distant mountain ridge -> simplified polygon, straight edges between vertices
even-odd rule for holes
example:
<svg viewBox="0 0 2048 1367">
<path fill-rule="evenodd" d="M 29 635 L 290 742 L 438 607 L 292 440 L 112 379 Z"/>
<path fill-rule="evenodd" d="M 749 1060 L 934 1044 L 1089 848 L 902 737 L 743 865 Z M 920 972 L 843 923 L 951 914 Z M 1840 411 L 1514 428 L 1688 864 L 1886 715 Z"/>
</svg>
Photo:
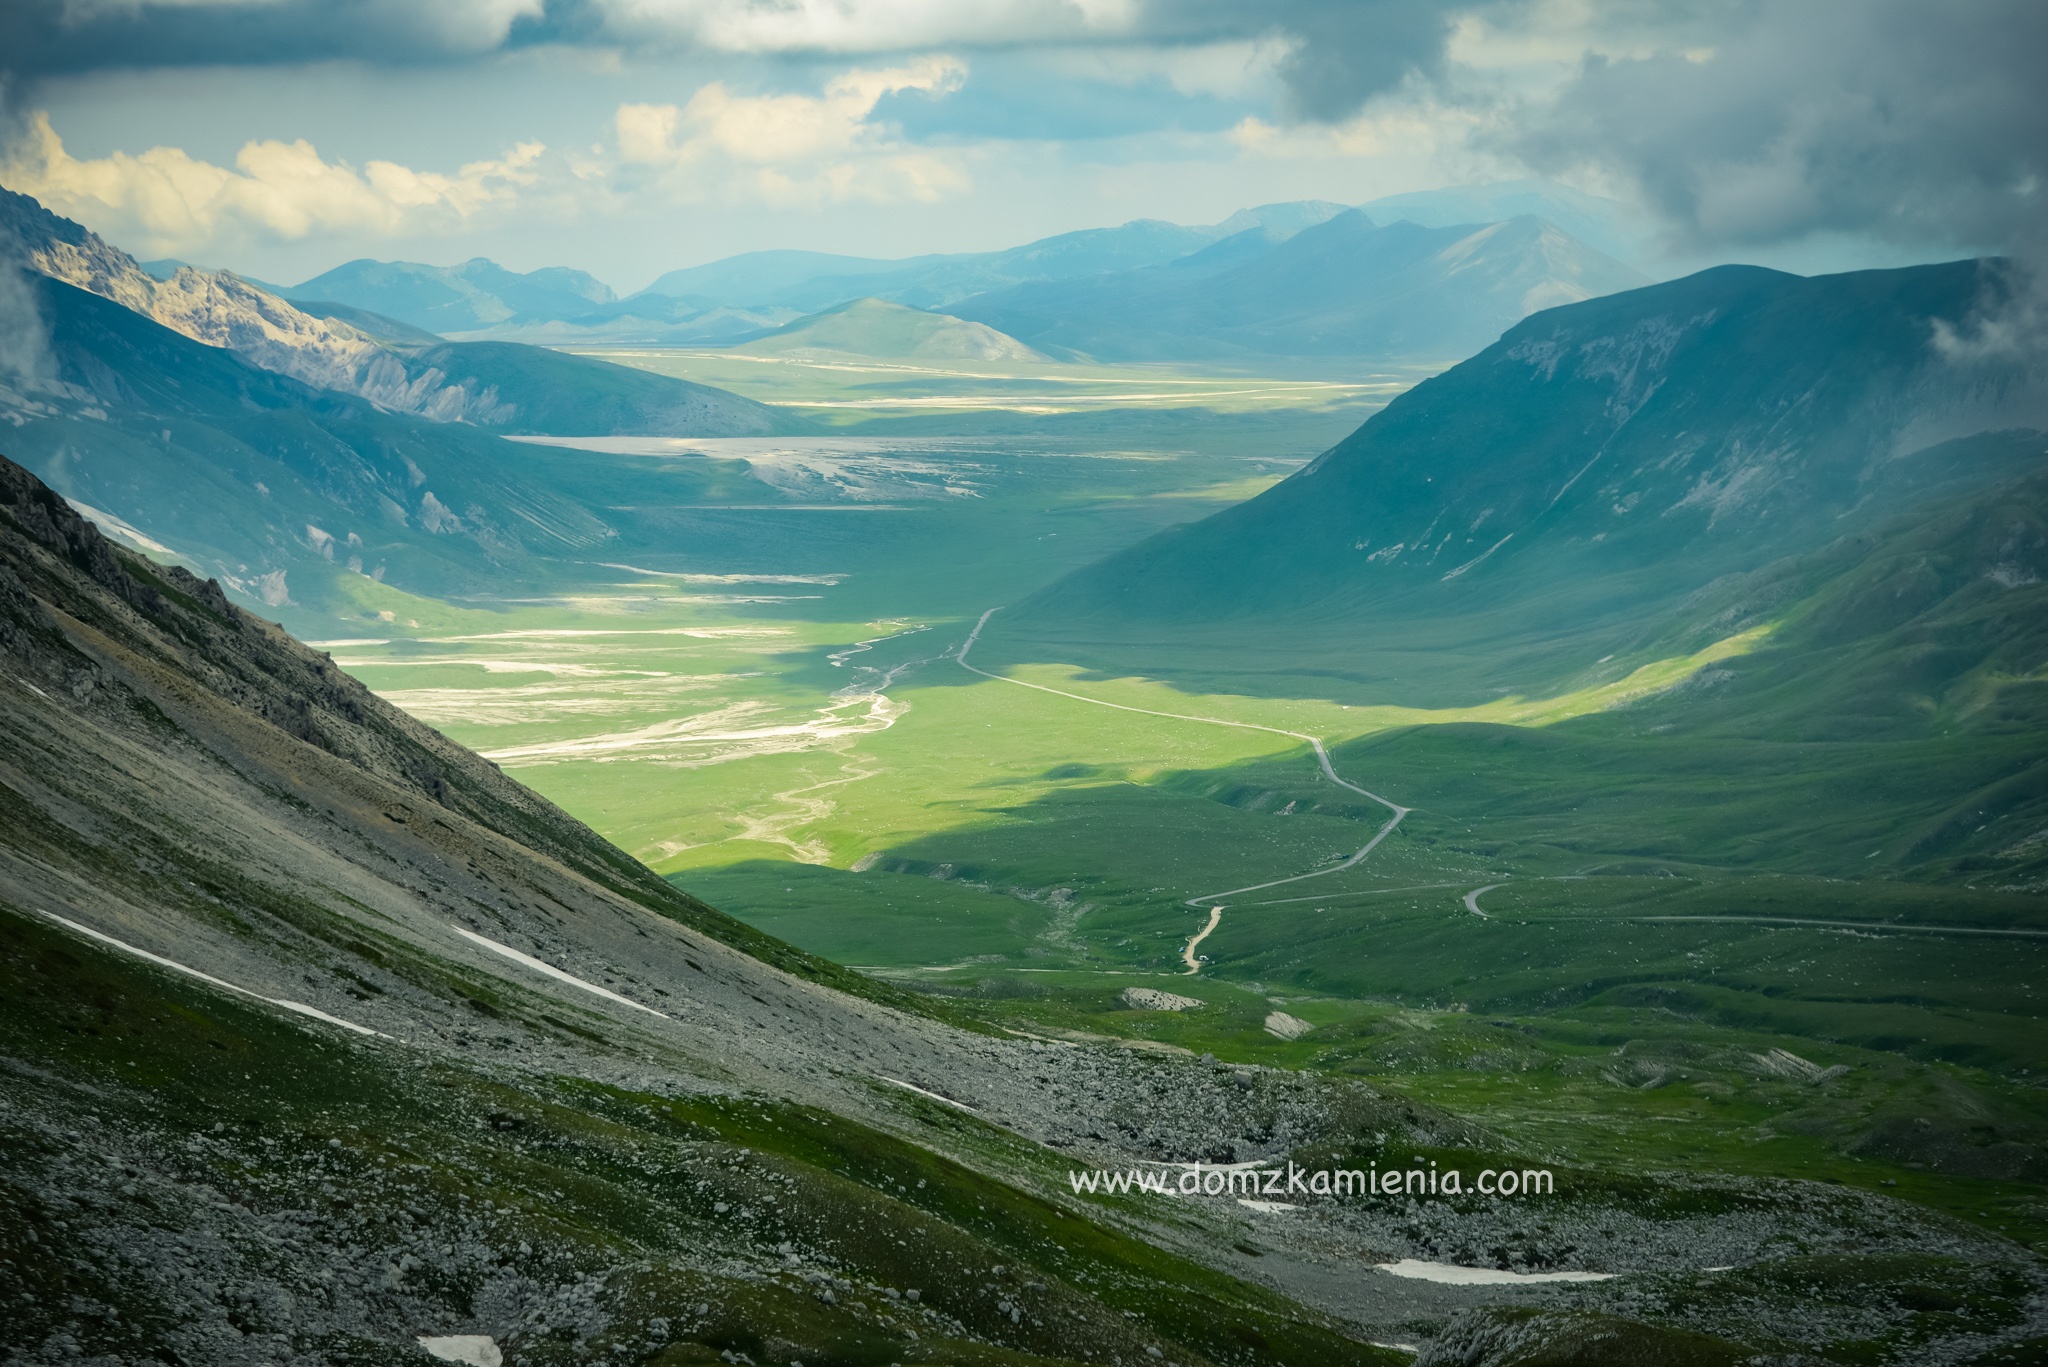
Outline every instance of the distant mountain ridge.
<svg viewBox="0 0 2048 1367">
<path fill-rule="evenodd" d="M 1383 226 L 1353 209 L 1277 241 L 1257 227 L 1167 264 L 1080 281 L 1031 283 L 956 304 L 959 315 L 1000 329 L 1037 348 L 1107 360 L 1227 359 L 1247 355 L 1457 358 L 1478 350 L 1534 310 L 1647 284 L 1646 278 L 1537 218 L 1521 217 L 1484 225 L 1426 228 L 1404 221 Z"/>
<path fill-rule="evenodd" d="M 417 593 L 490 593 L 506 573 L 551 557 L 575 560 L 622 541 L 631 510 L 616 510 L 618 471 L 602 458 L 505 440 L 491 428 L 387 410 L 369 401 L 259 368 L 232 351 L 199 343 L 111 300 L 38 274 L 26 281 L 47 342 L 34 375 L 0 374 L 0 414 L 16 457 L 132 546 L 172 556 L 219 579 L 239 597 L 274 610 L 328 603 L 349 575 L 363 575 Z M 415 359 L 455 391 L 498 408 L 503 430 L 656 434 L 723 421 L 715 404 L 732 396 L 603 362 L 503 343 L 443 344 Z M 638 487 L 685 499 L 701 486 L 647 470 Z M 776 410 L 754 405 L 767 425 L 787 422 Z"/>
<path fill-rule="evenodd" d="M 1406 220 L 1428 228 L 1494 222 L 1524 216 L 1541 218 L 1607 255 L 1633 265 L 1645 246 L 1646 227 L 1620 204 L 1551 181 L 1520 180 L 1401 193 L 1374 199 L 1355 206 L 1380 225 Z"/>
<path fill-rule="evenodd" d="M 527 314 L 578 314 L 614 302 L 613 290 L 586 272 L 557 266 L 518 274 L 480 256 L 447 269 L 409 262 L 352 261 L 287 289 L 288 299 L 332 300 L 373 311 L 436 334 L 479 330 Z"/>
<path fill-rule="evenodd" d="M 195 341 L 234 352 L 252 364 L 311 386 L 365 398 L 379 407 L 446 423 L 468 422 L 514 432 L 556 435 L 753 435 L 798 430 L 803 424 L 763 405 L 711 387 L 531 348 L 515 364 L 502 349 L 474 358 L 429 333 L 411 334 L 407 324 L 341 304 L 315 303 L 326 315 L 301 309 L 229 272 L 209 272 L 177 262 L 152 263 L 171 272 L 163 280 L 80 225 L 52 214 L 32 198 L 0 189 L 0 242 L 12 242 L 29 269 L 98 295 Z M 516 374 L 523 385 L 517 394 L 482 377 Z M 579 407 L 576 394 L 593 388 L 604 396 L 598 405 Z"/>
<path fill-rule="evenodd" d="M 167 278 L 159 281 L 128 256 L 77 224 L 51 213 L 32 198 L 0 189 L 0 239 L 14 241 L 29 268 L 113 301 L 197 341 L 237 352 L 258 365 L 318 387 L 350 392 L 402 411 L 443 411 L 461 402 L 424 383 L 371 337 L 343 323 L 312 317 L 233 275 L 180 266 Z"/>
<path fill-rule="evenodd" d="M 1269 227 L 1282 238 L 1342 211 L 1342 206 L 1313 200 L 1241 210 L 1218 226 L 1188 227 L 1154 219 L 1138 219 L 1113 228 L 1079 230 L 992 252 L 930 255 L 891 261 L 786 251 L 751 253 L 664 275 L 642 292 L 740 306 L 781 306 L 815 312 L 861 296 L 935 310 L 960 299 L 1027 281 L 1079 279 L 1170 261 L 1194 252 L 1221 238 L 1252 227 Z"/>
<path fill-rule="evenodd" d="M 1241 356 L 1425 354 L 1436 360 L 1470 353 L 1535 308 L 1647 283 L 1642 275 L 1543 216 L 1554 214 L 1613 244 L 1624 236 L 1607 223 L 1605 201 L 1536 181 L 1394 197 L 1367 213 L 1317 199 L 1240 210 L 1216 224 L 1192 227 L 1151 219 L 1066 233 L 1003 250 L 883 259 L 784 249 L 751 252 L 667 273 L 633 296 L 616 300 L 586 276 L 568 290 L 561 272 L 516 276 L 482 260 L 450 268 L 358 261 L 285 291 L 294 298 L 322 298 L 463 339 L 513 340 L 546 345 L 607 344 L 713 346 L 741 344 L 864 297 L 981 322 L 1038 349 L 1109 359 L 1224 359 Z M 1388 249 L 1393 242 L 1432 243 L 1439 251 L 1490 226 L 1498 231 L 1475 238 L 1467 260 L 1445 259 L 1432 275 Z M 1239 295 L 1219 312 L 1199 306 L 1211 277 Z M 1370 230 L 1396 235 L 1373 243 Z"/>
</svg>

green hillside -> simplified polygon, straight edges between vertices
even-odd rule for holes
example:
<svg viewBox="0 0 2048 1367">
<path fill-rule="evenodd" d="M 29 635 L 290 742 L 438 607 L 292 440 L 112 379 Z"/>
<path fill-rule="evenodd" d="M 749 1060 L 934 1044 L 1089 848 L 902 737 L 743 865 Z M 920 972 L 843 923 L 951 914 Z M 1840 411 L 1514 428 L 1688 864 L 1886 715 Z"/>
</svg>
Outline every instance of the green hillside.
<svg viewBox="0 0 2048 1367">
<path fill-rule="evenodd" d="M 872 298 L 861 298 L 797 320 L 758 339 L 733 348 L 743 354 L 779 356 L 827 351 L 882 359 L 977 360 L 1039 362 L 1048 359 L 1017 340 L 982 324 Z"/>
<path fill-rule="evenodd" d="M 1932 343 L 1935 322 L 1960 320 L 2004 279 L 1995 263 L 1964 263 L 1808 279 L 1737 266 L 1534 315 L 1484 352 L 1397 398 L 1345 441 L 1269 492 L 1199 523 L 1169 531 L 1054 585 L 1005 621 L 1006 640 L 1042 642 L 1049 656 L 1200 680 L 1199 656 L 1238 662 L 1251 646 L 1271 657 L 1271 670 L 1323 677 L 1401 699 L 1549 688 L 1630 645 L 1677 602 L 1722 577 L 1811 551 L 1944 489 L 1964 490 L 2023 470 L 2035 454 L 2009 445 L 1942 444 L 1901 457 L 1896 444 L 1918 420 L 1963 426 L 1969 384 L 1945 375 Z"/>
<path fill-rule="evenodd" d="M 717 388 L 584 357 L 516 343 L 483 341 L 443 343 L 415 353 L 414 364 L 434 369 L 477 398 L 474 420 L 507 433 L 570 436 L 750 436 L 809 431 L 807 424 L 776 409 Z"/>
<path fill-rule="evenodd" d="M 512 571 L 545 578 L 621 538 L 617 514 L 607 510 L 619 458 L 579 457 L 505 440 L 478 426 L 386 411 L 353 396 L 311 388 L 171 331 L 115 303 L 42 276 L 30 279 L 48 329 L 52 381 L 33 401 L 18 405 L 11 443 L 22 461 L 80 502 L 143 529 L 153 542 L 270 609 L 321 604 L 339 575 L 358 572 L 418 594 L 478 593 Z M 522 402 L 573 431 L 585 423 L 710 422 L 724 409 L 781 430 L 776 411 L 706 387 L 575 357 L 505 344 L 449 344 L 433 360 L 500 406 L 515 431 Z M 635 489 L 673 499 L 696 497 L 731 477 L 699 464 L 638 473 Z"/>
<path fill-rule="evenodd" d="M 1394 731 L 1346 749 L 1353 771 L 1376 774 L 1418 803 L 1485 833 L 1491 856 L 1581 863 L 1600 858 L 1865 880 L 1881 877 L 2038 896 L 2048 878 L 2048 596 L 2048 441 L 2032 432 L 2011 439 L 2033 456 L 2037 472 L 1884 524 L 1722 585 L 1686 609 L 1688 631 L 1703 638 L 1770 622 L 1774 627 L 1753 652 L 1724 660 L 1680 688 L 1632 706 L 1535 732 L 1512 727 L 1460 725 Z M 1937 903 L 1908 896 L 1895 913 L 1913 919 Z"/>
</svg>

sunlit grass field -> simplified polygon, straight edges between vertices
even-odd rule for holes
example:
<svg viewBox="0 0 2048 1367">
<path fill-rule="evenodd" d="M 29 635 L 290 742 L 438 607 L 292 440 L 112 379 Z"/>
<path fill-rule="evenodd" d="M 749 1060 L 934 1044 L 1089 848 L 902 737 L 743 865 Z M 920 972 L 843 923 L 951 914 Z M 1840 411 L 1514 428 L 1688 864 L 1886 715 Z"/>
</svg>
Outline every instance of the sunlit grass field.
<svg viewBox="0 0 2048 1367">
<path fill-rule="evenodd" d="M 891 360 L 827 353 L 759 357 L 722 349 L 594 348 L 577 352 L 612 362 L 728 389 L 759 401 L 788 407 L 817 422 L 836 427 L 862 424 L 886 416 L 959 419 L 1007 413 L 1042 417 L 1116 413 L 1161 416 L 1197 411 L 1207 414 L 1258 415 L 1291 423 L 1306 417 L 1376 407 L 1441 367 L 1427 365 L 1376 367 L 1325 364 L 1326 373 L 1295 373 L 1279 376 L 1180 366 L 1037 363 L 985 360 L 954 362 Z"/>
</svg>

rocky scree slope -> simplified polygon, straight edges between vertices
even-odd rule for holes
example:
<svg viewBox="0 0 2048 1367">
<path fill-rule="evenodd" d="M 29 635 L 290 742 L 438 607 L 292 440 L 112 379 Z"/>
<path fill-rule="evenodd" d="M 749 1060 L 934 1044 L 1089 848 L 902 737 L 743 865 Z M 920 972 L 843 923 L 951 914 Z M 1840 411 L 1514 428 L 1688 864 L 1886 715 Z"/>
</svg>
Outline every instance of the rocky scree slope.
<svg viewBox="0 0 2048 1367">
<path fill-rule="evenodd" d="M 1091 1161 L 1282 1153 L 1310 1139 L 1378 1131 L 1453 1142 L 1477 1131 L 1357 1086 L 1265 1073 L 1238 1085 L 1205 1066 L 991 1037 L 944 1024 L 919 1001 L 783 946 L 677 891 L 496 769 L 374 698 L 322 656 L 230 604 L 218 585 L 119 551 L 31 474 L 0 463 L 0 935 L 4 935 L 0 1204 L 35 1237 L 0 1263 L 7 1349 L 30 1360 L 105 1353 L 124 1361 L 408 1360 L 411 1333 L 474 1331 L 532 1345 L 527 1361 L 590 1361 L 627 1342 L 642 1361 L 685 1340 L 785 1361 L 882 1343 L 856 1360 L 903 1360 L 917 1342 L 1068 1359 L 1142 1362 L 1148 1343 L 1175 1361 L 1359 1361 L 1372 1357 L 1329 1317 L 1209 1270 L 1228 1242 L 1182 1230 L 1180 1254 L 1132 1238 L 1155 1222 L 1141 1209 L 1089 1219 L 1054 1208 L 1054 1142 Z"/>
</svg>

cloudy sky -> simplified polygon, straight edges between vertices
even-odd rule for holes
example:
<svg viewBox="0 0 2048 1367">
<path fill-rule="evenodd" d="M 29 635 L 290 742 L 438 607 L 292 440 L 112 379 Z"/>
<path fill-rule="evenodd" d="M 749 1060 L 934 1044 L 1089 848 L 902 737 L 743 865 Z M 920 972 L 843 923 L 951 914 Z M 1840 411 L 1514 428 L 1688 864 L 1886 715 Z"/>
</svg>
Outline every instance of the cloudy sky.
<svg viewBox="0 0 2048 1367">
<path fill-rule="evenodd" d="M 1315 197 L 1349 203 L 1440 186 L 1544 176 L 1615 200 L 1659 274 L 1734 258 L 1813 270 L 2033 249 L 2048 238 L 2048 110 L 2038 68 L 2048 45 L 2048 5 L 2028 0 L 1544 0 L 1467 5 L 1423 0 L 175 0 L 5 0 L 0 5 L 0 178 L 146 258 L 172 255 L 289 284 L 359 255 L 447 263 L 485 254 L 517 269 L 571 264 L 629 291 L 663 271 L 758 247 L 796 247 L 883 256 L 1004 247 L 1052 233 L 1148 216 L 1201 224 L 1261 202 Z"/>
</svg>

